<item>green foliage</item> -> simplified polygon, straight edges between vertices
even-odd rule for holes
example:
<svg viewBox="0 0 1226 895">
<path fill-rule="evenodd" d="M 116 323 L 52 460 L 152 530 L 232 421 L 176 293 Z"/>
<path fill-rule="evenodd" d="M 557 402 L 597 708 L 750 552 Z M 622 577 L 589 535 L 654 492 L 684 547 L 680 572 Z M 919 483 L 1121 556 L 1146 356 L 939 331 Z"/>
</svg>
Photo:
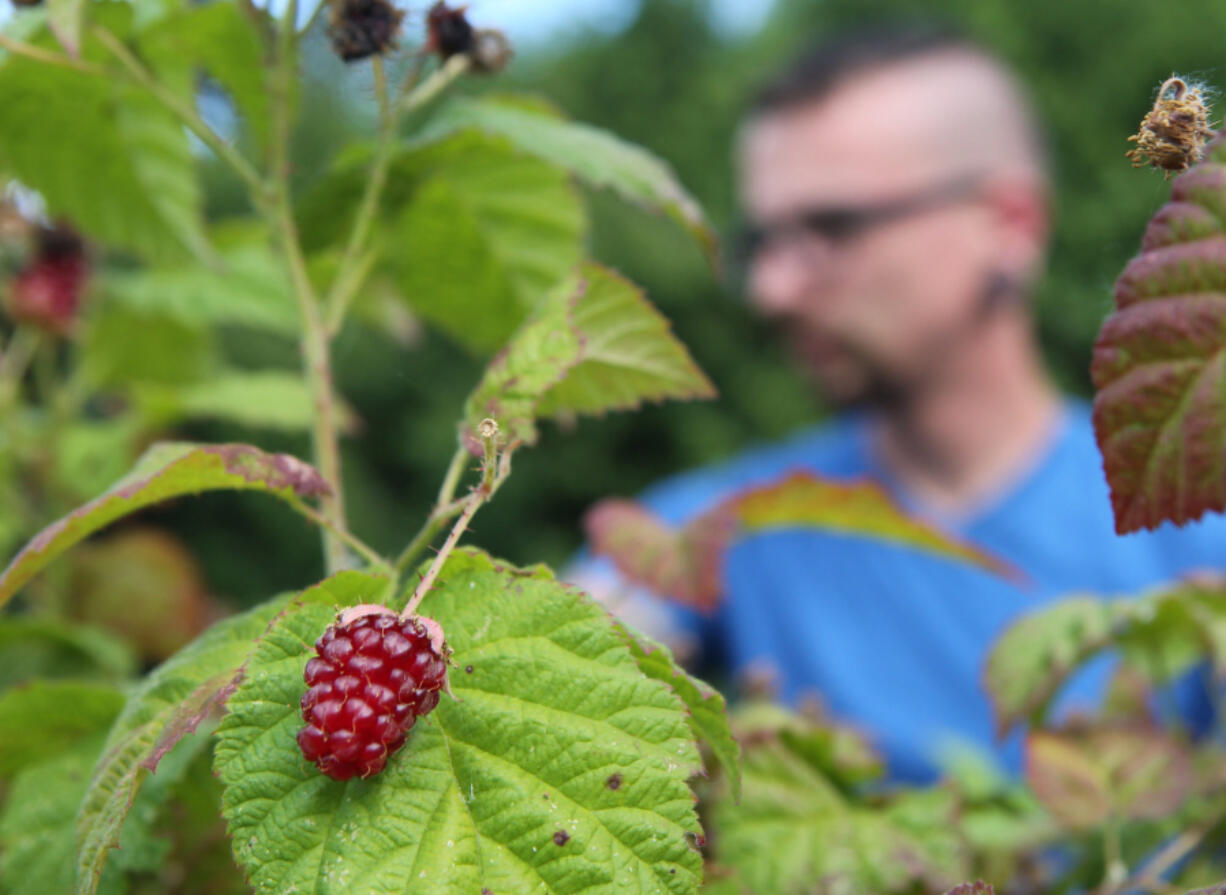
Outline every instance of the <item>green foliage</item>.
<svg viewBox="0 0 1226 895">
<path fill-rule="evenodd" d="M 20 769 L 63 751 L 80 740 L 106 729 L 125 703 L 123 694 L 112 685 L 74 681 L 36 680 L 25 686 L 12 688 L 0 694 L 0 777 L 8 777 Z"/>
<path fill-rule="evenodd" d="M 131 676 L 135 669 L 135 659 L 129 647 L 104 632 L 51 619 L 9 615 L 0 617 L 0 691 L 15 684 L 40 678 L 86 678 L 96 681 L 119 681 Z"/>
<path fill-rule="evenodd" d="M 699 832 L 687 778 L 701 767 L 680 702 L 668 686 L 643 676 L 624 642 L 601 610 L 542 571 L 515 571 L 472 551 L 454 554 L 420 609 L 442 625 L 454 653 L 450 692 L 432 714 L 417 721 L 405 746 L 377 779 L 337 782 L 322 775 L 298 755 L 293 738 L 302 724 L 297 707 L 309 645 L 334 618 L 335 607 L 373 600 L 381 589 L 375 580 L 320 585 L 326 596 L 293 609 L 274 625 L 254 652 L 219 733 L 216 763 L 226 789 L 223 804 L 237 856 L 260 893 L 302 888 L 317 891 L 493 891 L 696 892 L 702 863 L 687 836 Z"/>
</svg>

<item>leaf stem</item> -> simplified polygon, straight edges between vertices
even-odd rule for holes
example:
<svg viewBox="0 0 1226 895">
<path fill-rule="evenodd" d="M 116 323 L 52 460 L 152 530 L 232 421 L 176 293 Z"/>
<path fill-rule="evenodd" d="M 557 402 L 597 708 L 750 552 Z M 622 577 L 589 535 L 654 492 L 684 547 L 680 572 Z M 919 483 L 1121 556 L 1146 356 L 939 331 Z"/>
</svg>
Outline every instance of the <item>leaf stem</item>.
<svg viewBox="0 0 1226 895">
<path fill-rule="evenodd" d="M 403 575 L 412 564 L 449 521 L 461 512 L 465 505 L 463 500 L 458 501 L 454 500 L 454 494 L 470 455 L 462 444 L 453 455 L 433 509 L 424 524 L 397 558 L 395 566 L 398 575 Z"/>
<path fill-rule="evenodd" d="M 200 117 L 192 106 L 181 99 L 153 76 L 150 72 L 119 38 L 100 25 L 94 25 L 91 30 L 94 35 L 124 67 L 128 75 L 168 109 L 211 150 L 238 175 L 252 192 L 253 200 L 260 204 L 266 195 L 266 185 L 256 169 L 233 147 L 218 136 Z"/>
<path fill-rule="evenodd" d="M 44 63 L 74 70 L 94 75 L 102 75 L 106 73 L 102 68 L 72 57 L 25 43 L 6 35 L 0 34 L 0 49 Z"/>
<path fill-rule="evenodd" d="M 1161 890 L 1164 886 L 1162 877 L 1198 846 L 1217 824 L 1209 823 L 1196 826 L 1183 831 L 1169 841 L 1141 868 L 1133 875 L 1120 881 L 1116 885 L 1103 888 L 1103 895 L 1111 895 L 1138 890 L 1147 891 Z"/>
<path fill-rule="evenodd" d="M 465 499 L 448 505 L 448 512 L 453 507 L 460 507 L 460 514 L 447 538 L 401 614 L 402 619 L 413 615 L 417 607 L 432 587 L 447 559 L 478 509 L 494 495 L 510 472 L 510 449 L 499 451 L 497 447 L 498 425 L 491 419 L 486 419 L 480 424 L 479 431 L 483 441 L 484 457 L 481 482 L 473 488 Z M 398 560 L 398 572 L 404 569 Z M 407 548 L 401 560 L 410 552 Z M 423 533 L 429 529 L 429 524 Z"/>
<path fill-rule="evenodd" d="M 362 265 L 363 251 L 378 211 L 396 145 L 396 137 L 403 115 L 437 95 L 467 69 L 467 64 L 445 65 L 418 87 L 418 83 L 427 57 L 419 52 L 402 82 L 394 102 L 390 97 L 383 58 L 377 55 L 372 58 L 372 72 L 379 111 L 379 140 L 349 237 L 326 301 L 328 332 L 334 334 L 339 330 L 347 311 L 370 267 Z"/>
<path fill-rule="evenodd" d="M 289 497 L 290 506 L 313 523 L 329 531 L 338 539 L 342 541 L 354 552 L 360 556 L 375 570 L 391 576 L 392 568 L 388 560 L 359 538 L 346 530 L 337 527 L 326 517 L 296 496 Z"/>
<path fill-rule="evenodd" d="M 333 532 L 346 530 L 341 463 L 328 339 L 321 317 L 319 301 L 308 274 L 292 210 L 289 148 L 294 79 L 296 72 L 296 30 L 297 0 L 289 0 L 281 24 L 277 64 L 274 76 L 272 156 L 273 184 L 269 217 L 283 249 L 302 323 L 300 347 L 303 357 L 305 379 L 315 410 L 312 435 L 315 463 L 332 490 L 330 495 L 321 499 L 322 515 L 330 524 L 322 529 L 327 571 L 332 574 L 348 565 L 344 541 Z"/>
</svg>

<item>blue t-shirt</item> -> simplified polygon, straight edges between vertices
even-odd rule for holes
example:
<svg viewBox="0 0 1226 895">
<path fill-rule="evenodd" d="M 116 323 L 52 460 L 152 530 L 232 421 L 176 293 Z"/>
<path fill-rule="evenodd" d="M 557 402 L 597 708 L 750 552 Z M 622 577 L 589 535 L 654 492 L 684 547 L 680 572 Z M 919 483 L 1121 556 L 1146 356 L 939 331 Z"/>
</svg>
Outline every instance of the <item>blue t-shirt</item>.
<svg viewBox="0 0 1226 895">
<path fill-rule="evenodd" d="M 862 729 L 884 755 L 892 779 L 931 781 L 948 747 L 969 745 L 998 758 L 1005 771 L 1017 774 L 1021 763 L 1019 736 L 998 743 L 982 673 L 989 645 L 1017 617 L 1073 593 L 1126 597 L 1194 570 L 1216 567 L 1226 544 L 1226 520 L 1216 517 L 1180 528 L 1168 524 L 1153 532 L 1116 536 L 1100 458 L 1086 405 L 1070 402 L 1046 451 L 1024 474 L 962 519 L 931 519 L 950 532 L 1023 570 L 1029 579 L 1019 584 L 952 560 L 871 539 L 812 530 L 784 529 L 755 534 L 736 543 L 725 558 L 724 599 L 714 616 L 679 613 L 688 627 L 699 634 L 705 654 L 733 674 L 764 664 L 773 667 L 784 700 L 793 703 L 809 692 L 817 695 L 832 717 Z M 651 489 L 642 499 L 668 521 L 679 524 L 740 489 L 771 482 L 791 471 L 805 470 L 836 479 L 872 478 L 882 484 L 905 506 L 920 511 L 872 460 L 863 419 L 851 417 L 804 432 L 783 443 L 750 451 L 725 464 L 678 476 Z M 1094 663 L 1063 690 L 1057 712 L 1098 705 L 1112 664 L 1106 659 Z"/>
</svg>

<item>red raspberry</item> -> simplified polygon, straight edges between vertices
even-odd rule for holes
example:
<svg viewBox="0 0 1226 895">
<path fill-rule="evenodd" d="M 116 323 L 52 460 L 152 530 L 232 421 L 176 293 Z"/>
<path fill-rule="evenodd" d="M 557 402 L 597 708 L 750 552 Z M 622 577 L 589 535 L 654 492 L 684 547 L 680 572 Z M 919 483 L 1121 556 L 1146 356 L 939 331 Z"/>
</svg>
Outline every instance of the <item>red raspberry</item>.
<svg viewBox="0 0 1226 895">
<path fill-rule="evenodd" d="M 301 700 L 302 717 L 308 724 L 298 733 L 297 741 L 305 757 L 316 763 L 322 772 L 337 780 L 371 776 L 383 770 L 389 756 L 400 748 L 417 717 L 429 713 L 439 702 L 439 690 L 447 685 L 447 649 L 437 623 L 418 617 L 402 619 L 386 607 L 365 606 L 346 611 L 315 643 L 317 656 L 307 662 L 303 676 L 309 688 Z"/>
<path fill-rule="evenodd" d="M 55 334 L 63 334 L 70 329 L 75 319 L 88 272 L 88 264 L 80 238 L 65 227 L 43 229 L 38 235 L 38 247 L 35 255 L 28 265 L 15 276 L 11 284 L 8 305 L 10 313 L 15 320 L 35 325 Z"/>
</svg>

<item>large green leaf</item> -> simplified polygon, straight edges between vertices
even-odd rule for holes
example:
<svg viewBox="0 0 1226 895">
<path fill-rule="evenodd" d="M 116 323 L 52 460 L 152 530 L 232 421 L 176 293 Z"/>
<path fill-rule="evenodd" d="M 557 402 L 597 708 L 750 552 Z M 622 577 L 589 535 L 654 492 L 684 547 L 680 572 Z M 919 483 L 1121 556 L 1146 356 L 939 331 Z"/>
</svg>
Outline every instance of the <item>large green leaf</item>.
<svg viewBox="0 0 1226 895">
<path fill-rule="evenodd" d="M 592 126 L 567 121 L 538 103 L 531 104 L 506 98 L 463 98 L 449 103 L 429 122 L 423 139 L 449 134 L 457 130 L 471 128 L 510 139 L 517 148 L 572 172 L 593 186 L 610 189 L 644 207 L 667 214 L 693 235 L 711 258 L 716 255 L 716 239 L 699 206 L 681 185 L 668 165 L 646 150 Z"/>
<path fill-rule="evenodd" d="M 688 721 L 694 738 L 708 747 L 728 778 L 734 799 L 739 799 L 741 791 L 740 746 L 732 733 L 724 697 L 719 691 L 685 671 L 678 663 L 668 647 L 618 621 L 616 626 L 626 639 L 634 658 L 643 674 L 668 685 L 684 703 L 689 713 Z"/>
<path fill-rule="evenodd" d="M 293 594 L 278 597 L 242 614 L 221 621 L 150 674 L 130 698 L 112 728 L 77 819 L 78 851 L 78 893 L 94 893 L 111 849 L 115 848 L 133 801 L 149 777 L 158 769 L 159 761 L 212 712 L 219 708 L 237 685 L 237 677 L 257 638 L 266 631 L 271 620 L 295 598 Z M 344 601 L 353 591 L 365 592 L 384 585 L 385 581 L 355 572 L 344 572 L 300 596 L 298 600 Z"/>
<path fill-rule="evenodd" d="M 177 496 L 211 490 L 260 490 L 283 498 L 317 496 L 327 492 L 328 486 L 312 467 L 287 454 L 268 454 L 250 446 L 237 444 L 203 446 L 186 443 L 161 443 L 150 448 L 141 458 L 131 473 L 102 495 L 42 531 L 12 561 L 0 577 L 0 605 L 7 601 L 35 574 L 70 546 L 113 521 L 151 504 Z"/>
<path fill-rule="evenodd" d="M 439 164 L 433 166 L 400 213 L 394 231 L 395 244 L 389 255 L 401 288 L 413 308 L 467 346 L 484 353 L 499 348 L 535 305 L 571 271 L 581 258 L 584 220 L 581 202 L 562 171 L 491 142 L 479 142 L 464 136 L 448 142 Z"/>
<path fill-rule="evenodd" d="M 0 695 L 0 777 L 5 777 L 28 765 L 37 763 L 64 750 L 82 738 L 105 730 L 124 705 L 124 697 L 116 687 L 104 684 L 75 681 L 34 681 L 28 685 L 12 688 Z"/>
<path fill-rule="evenodd" d="M 315 419 L 314 404 L 300 374 L 270 370 L 258 372 L 233 371 L 195 384 L 180 386 L 150 386 L 133 390 L 137 405 L 152 425 L 159 426 L 185 419 L 220 419 L 252 427 L 299 431 L 309 431 Z M 352 424 L 352 412 L 343 404 L 337 407 L 344 428 Z"/>
<path fill-rule="evenodd" d="M 478 893 L 488 892 L 695 893 L 701 878 L 701 860 L 690 839 L 700 831 L 687 779 L 701 764 L 679 701 L 666 685 L 644 677 L 607 615 L 584 596 L 538 572 L 523 572 L 497 565 L 482 554 L 455 553 L 420 609 L 440 622 L 454 651 L 451 690 L 432 714 L 418 720 L 405 744 L 381 774 L 368 780 L 333 781 L 303 759 L 295 741 L 309 645 L 335 617 L 333 609 L 316 604 L 288 613 L 260 642 L 220 729 L 215 764 L 226 786 L 223 807 L 237 856 L 258 892 Z"/>
<path fill-rule="evenodd" d="M 863 805 L 843 795 L 817 767 L 780 737 L 761 735 L 746 744 L 742 758 L 744 785 L 739 805 L 725 796 L 713 805 L 713 829 L 719 862 L 735 868 L 751 892 L 761 895 L 801 895 L 815 891 L 894 892 L 940 890 L 965 875 L 966 867 L 960 838 L 954 826 L 958 803 L 947 789 L 898 792 L 886 805 Z"/>
<path fill-rule="evenodd" d="M 208 251 L 200 217 L 201 198 L 187 135 L 181 123 L 142 91 L 120 78 L 96 77 L 73 69 L 50 66 L 12 55 L 0 67 L 0 166 L 42 195 L 52 216 L 63 216 L 88 235 L 106 243 L 153 257 L 182 257 L 190 251 L 199 254 Z M 125 4 L 92 4 L 110 26 L 121 32 L 127 29 Z M 87 39 L 82 52 L 92 62 L 106 59 L 106 52 Z M 51 37 L 45 35 L 36 42 L 49 46 Z"/>
<path fill-rule="evenodd" d="M 141 34 L 141 48 L 156 70 L 176 70 L 186 65 L 199 65 L 229 93 L 240 119 L 262 145 L 266 141 L 270 122 L 268 89 L 264 82 L 265 62 L 263 48 L 256 30 L 238 3 L 229 1 L 177 7 L 175 15 L 167 17 Z M 194 98 L 196 83 L 194 78 L 187 78 L 187 97 Z M 263 12 L 251 9 L 251 16 L 262 16 Z"/>
<path fill-rule="evenodd" d="M 715 390 L 682 343 L 672 334 L 668 321 L 648 302 L 641 291 L 625 278 L 597 264 L 586 263 L 578 271 L 584 284 L 573 312 L 573 324 L 583 340 L 580 359 L 563 380 L 547 392 L 536 411 L 541 415 L 572 413 L 601 414 L 612 409 L 635 409 L 644 401 L 715 397 Z"/>
<path fill-rule="evenodd" d="M 296 337 L 299 329 L 299 315 L 282 266 L 265 244 L 239 243 L 221 253 L 220 268 L 214 270 L 198 266 L 160 267 L 135 272 L 107 273 L 101 277 L 99 286 L 107 300 L 136 312 L 166 316 L 188 326 L 238 325 Z"/>
<path fill-rule="evenodd" d="M 1145 235 L 1141 253 L 1128 264 L 1114 287 L 1117 310 L 1104 322 L 1094 349 L 1092 373 L 1096 389 L 1094 423 L 1110 491 L 1118 533 L 1156 527 L 1166 519 L 1182 524 L 1207 512 L 1226 510 L 1226 304 L 1226 145 L 1219 140 L 1206 160 L 1175 181 L 1170 202 L 1157 212 Z"/>
</svg>

